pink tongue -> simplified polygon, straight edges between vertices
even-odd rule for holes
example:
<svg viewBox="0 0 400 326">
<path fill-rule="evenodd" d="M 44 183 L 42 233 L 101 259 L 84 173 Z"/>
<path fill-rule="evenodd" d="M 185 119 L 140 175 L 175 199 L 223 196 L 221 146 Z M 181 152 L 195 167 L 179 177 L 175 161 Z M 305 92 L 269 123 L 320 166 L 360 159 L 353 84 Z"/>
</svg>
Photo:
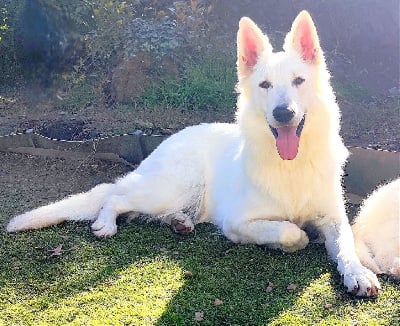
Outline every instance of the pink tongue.
<svg viewBox="0 0 400 326">
<path fill-rule="evenodd" d="M 297 126 L 283 127 L 277 128 L 278 136 L 276 140 L 276 146 L 280 156 L 284 160 L 293 160 L 297 156 L 299 143 L 300 138 L 296 134 Z"/>
</svg>

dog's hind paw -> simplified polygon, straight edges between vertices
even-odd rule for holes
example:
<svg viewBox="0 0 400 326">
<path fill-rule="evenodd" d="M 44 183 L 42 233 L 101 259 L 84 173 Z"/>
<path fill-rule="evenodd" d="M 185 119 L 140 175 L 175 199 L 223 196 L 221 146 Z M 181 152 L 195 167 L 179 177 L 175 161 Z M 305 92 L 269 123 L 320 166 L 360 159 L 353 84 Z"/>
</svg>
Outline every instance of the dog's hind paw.
<svg viewBox="0 0 400 326">
<path fill-rule="evenodd" d="M 190 217 L 182 212 L 175 213 L 171 220 L 171 226 L 174 231 L 175 232 L 181 234 L 188 234 L 194 230 L 194 225 Z"/>
<path fill-rule="evenodd" d="M 347 272 L 343 276 L 343 282 L 346 287 L 348 292 L 361 297 L 376 297 L 378 294 L 381 288 L 380 284 L 376 276 L 373 272 L 361 265 L 359 265 Z"/>
<path fill-rule="evenodd" d="M 110 223 L 112 222 L 106 223 L 100 219 L 98 219 L 93 223 L 91 227 L 93 232 L 97 237 L 101 238 L 105 238 L 110 237 L 117 233 L 117 227 L 116 223 Z"/>
</svg>

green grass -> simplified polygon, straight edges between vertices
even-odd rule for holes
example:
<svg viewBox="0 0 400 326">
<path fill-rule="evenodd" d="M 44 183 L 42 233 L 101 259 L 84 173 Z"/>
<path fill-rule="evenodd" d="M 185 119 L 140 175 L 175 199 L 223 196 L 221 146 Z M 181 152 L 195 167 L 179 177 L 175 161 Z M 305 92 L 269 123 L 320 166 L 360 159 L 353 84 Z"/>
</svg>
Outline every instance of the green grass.
<svg viewBox="0 0 400 326">
<path fill-rule="evenodd" d="M 333 80 L 333 87 L 339 99 L 345 99 L 346 101 L 353 102 L 360 102 L 362 103 L 371 99 L 371 95 L 369 91 L 365 88 L 361 87 L 361 86 L 354 82 L 345 82 L 341 81 L 341 82 Z"/>
<path fill-rule="evenodd" d="M 334 264 L 329 261 L 323 247 L 319 245 L 311 245 L 299 253 L 288 254 L 253 245 L 234 245 L 216 232 L 215 228 L 209 224 L 199 225 L 194 234 L 187 236 L 174 235 L 168 227 L 145 223 L 123 224 L 115 237 L 101 241 L 92 236 L 87 225 L 70 223 L 41 230 L 9 235 L 1 232 L 0 273 L 0 325 L 221 325 L 394 325 L 399 322 L 400 308 L 400 285 L 390 279 L 382 279 L 383 291 L 380 297 L 374 300 L 359 300 L 345 293 L 336 272 Z M 59 256 L 50 257 L 51 250 L 62 243 L 64 249 Z M 195 321 L 195 312 L 203 312 L 203 321 Z M 298 285 L 294 292 L 289 292 L 286 287 L 291 284 Z M 272 291 L 264 291 L 269 282 L 273 282 Z M 220 305 L 213 304 L 216 298 L 224 302 Z"/>
<path fill-rule="evenodd" d="M 224 56 L 220 54 L 212 56 L 208 54 L 207 56 L 196 62 L 188 62 L 180 76 L 176 78 L 165 78 L 156 82 L 148 87 L 140 97 L 136 100 L 137 104 L 148 108 L 157 107 L 177 107 L 197 110 L 206 109 L 222 109 L 233 108 L 236 102 L 235 85 L 237 80 L 235 66 L 235 59 L 233 55 L 228 55 Z"/>
</svg>

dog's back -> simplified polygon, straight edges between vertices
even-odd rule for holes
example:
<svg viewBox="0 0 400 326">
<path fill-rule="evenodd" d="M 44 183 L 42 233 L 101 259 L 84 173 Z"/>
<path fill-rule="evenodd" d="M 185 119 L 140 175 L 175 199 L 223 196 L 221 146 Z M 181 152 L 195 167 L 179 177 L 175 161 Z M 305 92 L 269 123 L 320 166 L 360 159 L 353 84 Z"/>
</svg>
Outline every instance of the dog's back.
<svg viewBox="0 0 400 326">
<path fill-rule="evenodd" d="M 400 279 L 400 182 L 400 178 L 394 181 L 381 187 L 371 194 L 371 195 L 364 203 L 352 227 L 354 234 L 357 253 L 363 264 L 378 274 L 388 274 Z"/>
</svg>

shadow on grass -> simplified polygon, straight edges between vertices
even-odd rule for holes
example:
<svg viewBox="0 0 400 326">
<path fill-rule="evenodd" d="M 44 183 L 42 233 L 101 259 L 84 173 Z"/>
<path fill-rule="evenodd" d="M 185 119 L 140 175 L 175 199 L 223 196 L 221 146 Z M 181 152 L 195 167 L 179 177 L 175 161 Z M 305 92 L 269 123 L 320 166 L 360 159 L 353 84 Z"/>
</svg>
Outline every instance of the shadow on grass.
<svg viewBox="0 0 400 326">
<path fill-rule="evenodd" d="M 321 274 L 331 271 L 332 266 L 327 260 L 324 248 L 320 246 L 310 246 L 299 253 L 287 254 L 253 245 L 235 245 L 219 234 L 211 224 L 198 225 L 195 233 L 188 236 L 182 236 L 172 233 L 167 226 L 142 223 L 121 226 L 118 235 L 108 240 L 96 240 L 88 231 L 84 224 L 65 223 L 47 229 L 8 235 L 1 234 L 2 252 L 0 259 L 0 292 L 10 292 L 10 286 L 16 291 L 8 294 L 11 300 L 17 300 L 16 295 L 22 298 L 35 300 L 33 311 L 44 310 L 56 301 L 77 296 L 99 286 L 113 286 L 113 282 L 118 279 L 121 272 L 131 265 L 141 261 L 160 259 L 172 260 L 180 266 L 183 274 L 184 283 L 172 297 L 164 312 L 158 320 L 157 325 L 186 325 L 197 322 L 193 319 L 196 312 L 203 312 L 205 324 L 258 324 L 269 320 L 291 306 L 295 301 L 299 292 Z M 61 255 L 57 256 L 50 250 L 56 248 L 59 244 L 63 244 Z M 297 288 L 292 292 L 288 292 L 287 287 L 294 283 Z M 215 305 L 215 299 L 221 300 L 223 304 Z M 272 290 L 266 288 L 271 284 Z"/>
<path fill-rule="evenodd" d="M 215 229 L 209 225 L 200 225 L 197 229 L 197 236 L 194 243 L 193 249 L 198 248 L 203 249 L 184 259 L 181 263 L 184 269 L 191 272 L 184 285 L 169 303 L 165 311 L 158 321 L 156 325 L 182 325 L 199 324 L 195 317 L 197 313 L 201 313 L 203 319 L 202 323 L 210 325 L 259 325 L 264 324 L 292 306 L 296 301 L 303 288 L 324 273 L 331 271 L 333 266 L 327 259 L 323 246 L 310 246 L 301 252 L 289 254 L 255 245 L 234 245 L 222 236 L 210 235 Z"/>
<path fill-rule="evenodd" d="M 86 224 L 66 223 L 46 229 L 10 235 L 0 234 L 2 249 L 0 257 L 0 294 L 0 305 L 6 295 L 8 301 L 30 300 L 32 304 L 30 314 L 52 312 L 65 303 L 67 307 L 66 312 L 61 313 L 58 321 L 52 317 L 43 317 L 60 324 L 75 321 L 77 309 L 98 310 L 104 304 L 102 296 L 109 297 L 107 305 L 123 305 L 122 300 L 130 301 L 128 310 L 122 311 L 107 321 L 97 316 L 105 324 L 119 323 L 125 319 L 130 320 L 138 312 L 133 299 L 124 287 L 136 279 L 124 279 L 121 287 L 115 284 L 128 273 L 132 273 L 131 265 L 139 265 L 135 273 L 149 281 L 146 285 L 150 290 L 158 280 L 165 278 L 162 269 L 156 272 L 160 274 L 139 275 L 147 272 L 145 262 L 168 261 L 180 267 L 176 270 L 183 280 L 181 286 L 168 290 L 169 297 L 165 298 L 162 312 L 149 323 L 144 316 L 133 320 L 141 320 L 143 325 L 197 325 L 196 313 L 201 313 L 203 325 L 264 325 L 296 309 L 303 296 L 315 295 L 316 307 L 306 307 L 297 315 L 308 314 L 318 320 L 330 312 L 323 308 L 323 303 L 336 301 L 340 311 L 343 306 L 357 307 L 359 302 L 344 292 L 335 266 L 328 258 L 323 245 L 310 245 L 300 252 L 289 254 L 255 245 L 235 245 L 218 233 L 215 227 L 209 224 L 197 225 L 195 233 L 182 237 L 170 231 L 168 226 L 160 226 L 156 224 L 136 222 L 128 225 L 123 224 L 115 237 L 105 240 L 98 240 L 90 233 Z M 91 299 L 78 304 L 74 303 L 91 291 L 99 291 L 98 299 Z M 146 293 L 141 298 L 147 309 L 153 309 L 153 303 Z M 55 247 L 62 243 L 63 248 L 59 256 L 51 256 Z M 19 320 L 13 313 L 8 312 L 15 322 Z M 87 318 L 95 318 L 91 311 Z"/>
</svg>

